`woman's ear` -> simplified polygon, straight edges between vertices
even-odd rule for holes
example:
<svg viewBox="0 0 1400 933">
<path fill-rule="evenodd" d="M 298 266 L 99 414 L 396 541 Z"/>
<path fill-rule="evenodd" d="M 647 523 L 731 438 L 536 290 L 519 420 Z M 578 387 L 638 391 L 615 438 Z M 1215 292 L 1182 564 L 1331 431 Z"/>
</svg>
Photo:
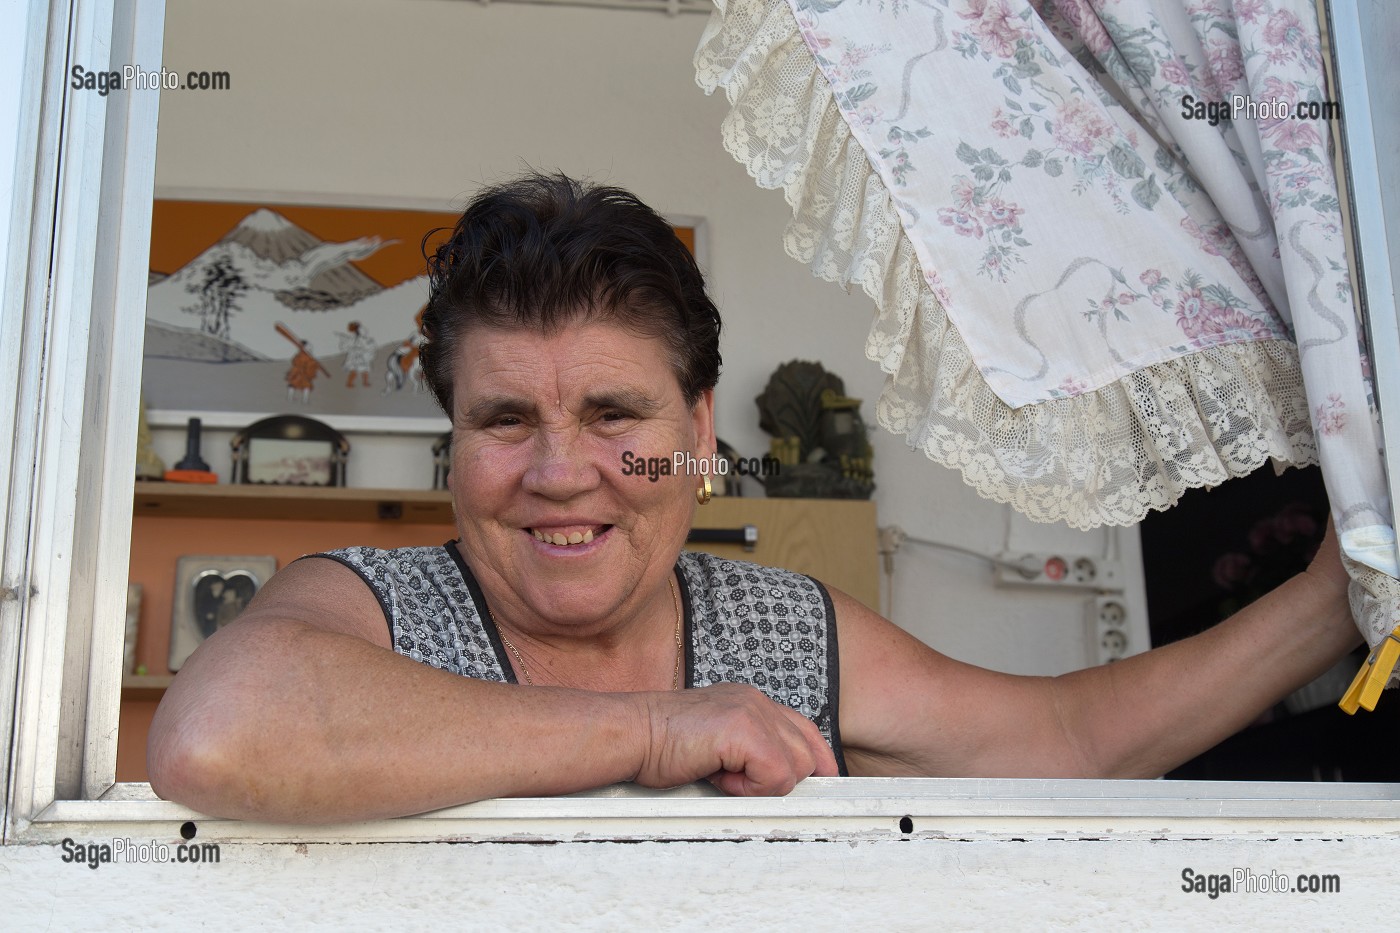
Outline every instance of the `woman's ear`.
<svg viewBox="0 0 1400 933">
<path fill-rule="evenodd" d="M 711 456 L 716 452 L 717 446 L 714 425 L 714 389 L 704 389 L 694 405 L 692 411 L 698 456 L 705 457 Z"/>
</svg>

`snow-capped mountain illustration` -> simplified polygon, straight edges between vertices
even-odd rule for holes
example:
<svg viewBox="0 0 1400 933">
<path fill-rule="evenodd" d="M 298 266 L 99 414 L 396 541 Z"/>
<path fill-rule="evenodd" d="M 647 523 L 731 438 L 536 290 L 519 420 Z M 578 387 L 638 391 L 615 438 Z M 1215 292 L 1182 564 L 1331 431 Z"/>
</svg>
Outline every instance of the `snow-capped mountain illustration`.
<svg viewBox="0 0 1400 933">
<path fill-rule="evenodd" d="M 265 286 L 278 293 L 279 300 L 290 307 L 315 309 L 352 303 L 379 290 L 381 286 L 349 263 L 367 258 L 384 245 L 377 237 L 366 237 L 340 244 L 323 242 L 274 211 L 263 207 L 244 218 L 221 242 L 243 246 L 265 264 L 261 268 L 266 275 Z"/>
<path fill-rule="evenodd" d="M 415 331 L 414 316 L 427 298 L 426 276 L 417 276 L 386 289 L 352 265 L 387 245 L 377 237 L 364 237 L 341 243 L 323 242 L 266 207 L 250 213 L 233 230 L 181 268 L 149 285 L 147 305 L 148 355 L 211 362 L 291 359 L 299 347 L 276 330 L 279 322 L 320 356 L 340 353 L 352 321 L 379 345 L 401 343 Z"/>
</svg>

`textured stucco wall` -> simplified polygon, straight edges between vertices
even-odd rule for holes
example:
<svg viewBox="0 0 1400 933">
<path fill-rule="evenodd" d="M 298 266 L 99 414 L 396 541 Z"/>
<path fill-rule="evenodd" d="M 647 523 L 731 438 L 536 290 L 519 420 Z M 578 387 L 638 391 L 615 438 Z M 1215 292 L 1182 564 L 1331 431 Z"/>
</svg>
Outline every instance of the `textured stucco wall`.
<svg viewBox="0 0 1400 933">
<path fill-rule="evenodd" d="M 1163 840 L 1133 835 L 1100 839 L 927 839 L 908 841 L 592 843 L 545 845 L 436 844 L 223 846 L 221 863 L 205 866 L 117 864 L 94 870 L 61 861 L 58 847 L 12 847 L 0 852 L 0 925 L 8 929 L 174 929 L 323 924 L 354 929 L 500 928 L 671 929 L 1084 929 L 1385 929 L 1400 907 L 1400 891 L 1391 869 L 1400 850 L 1395 838 Z M 1236 867 L 1265 872 L 1340 874 L 1341 894 L 1203 894 L 1182 892 L 1181 871 L 1228 873 Z"/>
</svg>

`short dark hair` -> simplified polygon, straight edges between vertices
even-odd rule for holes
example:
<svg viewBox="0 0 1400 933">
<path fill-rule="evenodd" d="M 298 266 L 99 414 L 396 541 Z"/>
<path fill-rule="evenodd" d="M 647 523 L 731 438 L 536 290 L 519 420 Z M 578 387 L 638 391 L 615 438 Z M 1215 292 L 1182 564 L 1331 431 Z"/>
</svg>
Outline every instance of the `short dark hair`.
<svg viewBox="0 0 1400 933">
<path fill-rule="evenodd" d="M 529 174 L 481 191 L 467 207 L 447 240 L 428 258 L 429 296 L 422 318 L 421 364 L 427 384 L 442 409 L 452 418 L 454 366 L 463 331 L 472 326 L 532 327 L 548 332 L 580 316 L 612 322 L 641 335 L 660 338 L 669 348 L 669 361 L 687 404 L 693 405 L 704 390 L 715 387 L 721 366 L 719 313 L 705 291 L 704 278 L 692 255 L 666 220 L 626 190 L 581 182 L 561 174 Z"/>
</svg>

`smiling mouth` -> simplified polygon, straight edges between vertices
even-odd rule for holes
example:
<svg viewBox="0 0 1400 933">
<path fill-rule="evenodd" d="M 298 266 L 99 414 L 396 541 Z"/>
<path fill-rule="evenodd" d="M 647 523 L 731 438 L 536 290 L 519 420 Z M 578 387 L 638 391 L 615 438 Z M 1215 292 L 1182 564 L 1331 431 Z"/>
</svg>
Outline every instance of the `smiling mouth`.
<svg viewBox="0 0 1400 933">
<path fill-rule="evenodd" d="M 539 528 L 528 528 L 522 529 L 531 534 L 538 540 L 544 543 L 560 547 L 568 547 L 589 544 L 610 530 L 614 526 L 606 524 L 600 525 Z"/>
</svg>

